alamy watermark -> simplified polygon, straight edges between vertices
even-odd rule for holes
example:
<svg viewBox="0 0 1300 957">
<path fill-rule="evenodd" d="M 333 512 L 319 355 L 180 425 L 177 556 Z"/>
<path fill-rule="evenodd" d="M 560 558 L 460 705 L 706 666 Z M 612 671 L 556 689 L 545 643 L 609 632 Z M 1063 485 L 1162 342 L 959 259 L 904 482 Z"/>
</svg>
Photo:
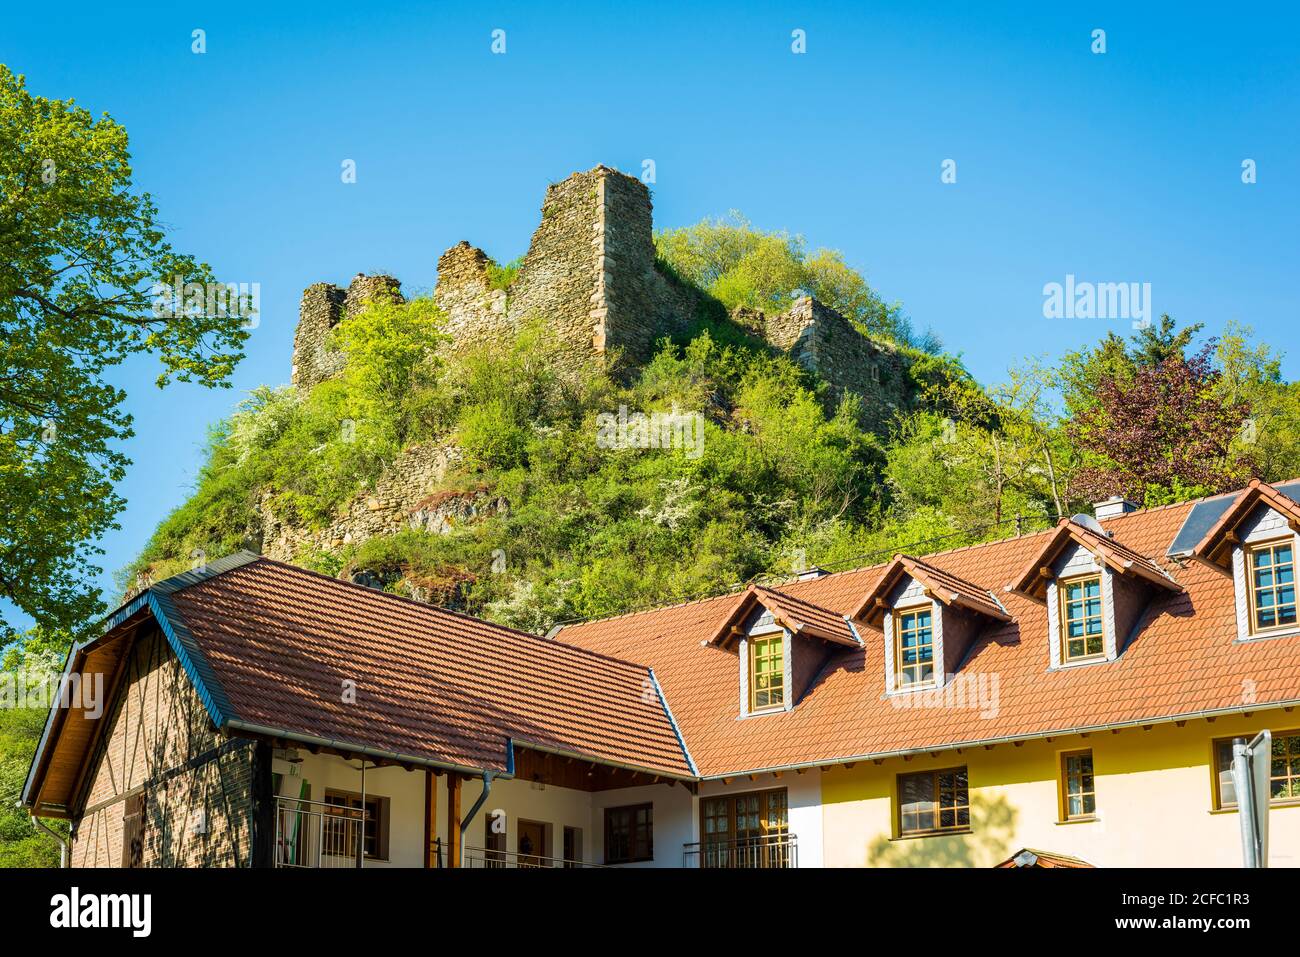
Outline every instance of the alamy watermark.
<svg viewBox="0 0 1300 957">
<path fill-rule="evenodd" d="M 596 445 L 602 449 L 683 449 L 689 459 L 698 459 L 703 455 L 705 427 L 704 416 L 698 412 L 682 413 L 674 406 L 671 412 L 628 412 L 627 405 L 620 405 L 617 413 L 599 413 L 596 419 L 597 430 Z"/>
<path fill-rule="evenodd" d="M 891 695 L 889 699 L 895 709 L 912 709 L 977 710 L 981 719 L 997 718 L 1000 707 L 1000 675 L 996 673 L 972 673 L 949 675 L 941 686 Z"/>
<path fill-rule="evenodd" d="M 1087 281 L 1078 282 L 1073 274 L 1067 274 L 1064 283 L 1050 282 L 1043 286 L 1043 316 L 1049 319 L 1090 319 L 1131 320 L 1133 329 L 1147 329 L 1151 325 L 1152 306 L 1151 283 L 1125 282 L 1094 283 Z"/>
<path fill-rule="evenodd" d="M 182 277 L 177 274 L 170 283 L 158 282 L 152 287 L 153 315 L 161 319 L 204 316 L 210 319 L 232 316 L 243 318 L 246 330 L 256 328 L 259 323 L 260 299 L 260 283 L 212 283 L 184 282 Z"/>
<path fill-rule="evenodd" d="M 7 710 L 26 709 L 80 708 L 88 719 L 95 720 L 102 716 L 105 702 L 103 673 L 78 673 L 60 674 L 45 670 L 19 670 L 0 673 L 0 708 Z"/>
</svg>

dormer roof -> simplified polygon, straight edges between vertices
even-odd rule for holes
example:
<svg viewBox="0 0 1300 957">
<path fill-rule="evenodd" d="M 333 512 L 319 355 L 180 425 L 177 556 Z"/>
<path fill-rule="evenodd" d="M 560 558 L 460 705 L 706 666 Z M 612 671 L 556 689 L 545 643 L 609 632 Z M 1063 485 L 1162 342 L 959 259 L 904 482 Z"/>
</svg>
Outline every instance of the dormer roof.
<svg viewBox="0 0 1300 957">
<path fill-rule="evenodd" d="M 1007 590 L 1039 602 L 1045 601 L 1047 585 L 1052 576 L 1050 567 L 1064 549 L 1073 544 L 1083 548 L 1089 552 L 1102 564 L 1116 573 L 1133 575 L 1163 589 L 1180 593 L 1183 588 L 1153 561 L 1107 535 L 1068 519 L 1062 519 L 1055 530 L 1007 588 Z"/>
<path fill-rule="evenodd" d="M 997 621 L 1008 622 L 1011 617 L 991 592 L 913 557 L 900 554 L 894 557 L 874 586 L 858 604 L 852 617 L 874 626 L 879 624 L 887 607 L 887 596 L 906 576 L 916 580 L 934 600 L 980 614 Z"/>
<path fill-rule="evenodd" d="M 775 621 L 794 635 L 818 638 L 834 644 L 857 648 L 860 644 L 845 617 L 820 606 L 762 586 L 751 586 L 707 642 L 720 647 L 728 647 L 741 633 L 740 625 L 759 604 L 772 614 Z"/>
<path fill-rule="evenodd" d="M 1230 567 L 1232 547 L 1238 543 L 1236 530 L 1240 524 L 1250 517 L 1259 506 L 1267 506 L 1287 518 L 1293 531 L 1300 531 L 1300 504 L 1271 485 L 1255 479 L 1235 497 L 1229 507 L 1205 533 L 1191 550 L 1191 556 L 1225 568 Z"/>
</svg>

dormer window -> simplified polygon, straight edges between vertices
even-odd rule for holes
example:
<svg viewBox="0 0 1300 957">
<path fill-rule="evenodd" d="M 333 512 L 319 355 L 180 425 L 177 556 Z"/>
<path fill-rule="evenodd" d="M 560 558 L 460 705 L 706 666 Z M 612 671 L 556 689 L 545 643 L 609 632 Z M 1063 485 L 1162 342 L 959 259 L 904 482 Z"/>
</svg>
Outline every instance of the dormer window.
<svg viewBox="0 0 1300 957">
<path fill-rule="evenodd" d="M 1195 558 L 1232 576 L 1236 600 L 1237 640 L 1242 641 L 1300 633 L 1295 588 L 1295 554 L 1300 545 L 1300 503 L 1290 496 L 1297 493 L 1292 485 L 1289 494 L 1256 479 L 1244 490 L 1233 498 L 1224 497 L 1200 502 L 1192 509 L 1169 549 L 1171 556 Z"/>
<path fill-rule="evenodd" d="M 1049 670 L 1115 661 L 1124 649 L 1125 642 L 1142 624 L 1155 597 L 1162 592 L 1178 594 L 1184 589 L 1151 559 L 1126 546 L 1089 516 L 1063 519 L 1037 549 L 1007 590 L 1048 606 L 1046 647 Z"/>
<path fill-rule="evenodd" d="M 928 685 L 934 680 L 934 652 L 933 613 L 930 605 L 910 611 L 900 610 L 894 615 L 896 658 L 895 667 L 896 685 L 899 690 Z"/>
<path fill-rule="evenodd" d="M 880 630 L 884 646 L 884 686 L 886 695 L 943 687 L 950 676 L 955 675 L 979 636 L 989 627 L 1010 623 L 1010 615 L 991 592 L 942 569 L 906 555 L 896 555 L 850 616 Z"/>
<path fill-rule="evenodd" d="M 1250 631 L 1252 635 L 1295 626 L 1297 622 L 1297 613 L 1294 559 L 1294 539 L 1288 538 L 1248 547 L 1250 606 Z"/>
<path fill-rule="evenodd" d="M 750 712 L 754 713 L 783 707 L 785 698 L 784 643 L 785 637 L 783 631 L 763 637 L 754 637 L 749 640 L 749 666 Z"/>
<path fill-rule="evenodd" d="M 771 715 L 790 710 L 805 696 L 833 652 L 842 648 L 861 649 L 861 642 L 847 617 L 786 593 L 762 586 L 752 586 L 746 591 L 706 643 L 737 655 L 738 689 L 738 717 L 745 718 Z"/>
<path fill-rule="evenodd" d="M 1090 575 L 1066 580 L 1059 582 L 1061 611 L 1062 661 L 1068 663 L 1091 660 L 1106 657 L 1101 575 Z"/>
</svg>

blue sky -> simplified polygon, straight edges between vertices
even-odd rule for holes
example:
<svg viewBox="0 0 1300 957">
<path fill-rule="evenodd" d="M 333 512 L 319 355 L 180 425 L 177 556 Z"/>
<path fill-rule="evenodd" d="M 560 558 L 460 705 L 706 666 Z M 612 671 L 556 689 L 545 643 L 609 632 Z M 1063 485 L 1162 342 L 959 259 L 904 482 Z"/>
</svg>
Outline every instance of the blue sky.
<svg viewBox="0 0 1300 957">
<path fill-rule="evenodd" d="M 1216 330 L 1233 318 L 1252 325 L 1263 340 L 1285 349 L 1298 326 L 1300 61 L 1293 52 L 1300 14 L 1279 6 L 1083 4 L 711 4 L 383 4 L 317 2 L 310 4 L 106 4 L 10 5 L 0 37 L 0 60 L 26 76 L 31 91 L 111 114 L 130 133 L 137 185 L 155 195 L 177 246 L 207 260 L 226 281 L 261 283 L 262 317 L 231 391 L 152 387 L 156 368 L 143 361 L 120 370 L 136 426 L 121 530 L 104 539 L 105 584 L 192 489 L 207 429 L 254 385 L 287 381 L 299 295 L 313 281 L 344 283 L 358 271 L 390 271 L 412 292 L 432 287 L 438 254 L 465 238 L 503 261 L 525 252 L 546 184 L 602 162 L 634 173 L 653 158 L 657 226 L 681 225 L 738 208 L 758 225 L 803 233 L 812 245 L 838 248 L 921 327 L 932 327 L 984 382 L 1026 356 L 1053 356 L 1129 326 L 1126 321 L 1044 319 L 1042 286 L 1074 273 L 1080 280 L 1151 283 L 1154 310 Z M 506 54 L 490 52 L 492 30 L 506 30 Z M 358 164 L 354 186 L 339 180 L 345 158 Z M 1257 162 L 1258 183 L 1242 184 L 1241 163 Z M 945 159 L 957 161 L 957 183 L 939 181 Z M 207 53 L 190 52 L 194 29 L 206 30 Z M 790 52 L 794 29 L 806 30 L 807 53 Z M 1090 51 L 1097 28 L 1106 30 L 1106 53 Z M 1289 379 L 1300 375 L 1300 356 L 1283 363 Z"/>
</svg>

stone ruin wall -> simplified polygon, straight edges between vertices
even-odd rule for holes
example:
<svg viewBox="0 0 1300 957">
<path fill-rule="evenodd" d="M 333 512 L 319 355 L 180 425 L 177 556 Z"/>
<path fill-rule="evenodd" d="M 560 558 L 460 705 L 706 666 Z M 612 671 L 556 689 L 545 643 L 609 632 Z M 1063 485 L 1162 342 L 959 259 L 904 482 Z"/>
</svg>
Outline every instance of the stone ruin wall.
<svg viewBox="0 0 1300 957">
<path fill-rule="evenodd" d="M 404 301 L 398 280 L 390 276 L 357 274 L 345 291 L 330 283 L 316 283 L 304 290 L 300 305 L 300 316 L 295 335 L 292 364 L 291 383 L 301 388 L 308 389 L 341 373 L 345 357 L 328 346 L 329 334 L 345 315 L 357 312 L 369 301 L 387 299 L 398 302 Z"/>
<path fill-rule="evenodd" d="M 264 492 L 259 503 L 263 555 L 291 563 L 308 551 L 334 551 L 376 536 L 392 535 L 405 530 L 419 530 L 445 535 L 488 514 L 504 514 L 509 503 L 483 488 L 460 491 L 440 491 L 450 467 L 459 460 L 459 452 L 453 445 L 423 444 L 406 449 L 385 471 L 372 488 L 357 493 L 326 528 L 313 531 L 288 524 L 277 517 L 268 494 Z"/>
<path fill-rule="evenodd" d="M 547 187 L 539 224 L 515 279 L 508 289 L 492 289 L 487 254 L 465 241 L 450 248 L 439 258 L 434 300 L 447 317 L 448 348 L 455 349 L 508 339 L 529 319 L 544 322 L 574 360 L 619 356 L 630 367 L 649 359 L 659 338 L 688 330 L 705 297 L 657 269 L 649 189 L 637 179 L 602 165 Z M 288 561 L 304 550 L 331 550 L 412 527 L 442 532 L 508 506 L 482 490 L 445 496 L 430 506 L 456 453 L 453 446 L 423 446 L 403 452 L 371 490 L 360 492 L 331 526 L 316 533 L 279 523 L 267 502 L 263 502 L 263 552 Z M 862 396 L 869 426 L 882 430 L 892 412 L 909 402 L 906 360 L 896 349 L 861 335 L 844 316 L 806 296 L 778 317 L 741 309 L 731 315 L 740 326 L 819 375 L 829 384 L 832 403 L 846 390 Z M 401 301 L 400 283 L 392 277 L 357 275 L 346 290 L 327 283 L 314 284 L 304 291 L 294 349 L 293 384 L 306 390 L 342 371 L 342 357 L 326 347 L 329 330 L 372 297 L 387 295 Z"/>
<path fill-rule="evenodd" d="M 863 408 L 869 427 L 877 431 L 884 430 L 893 412 L 908 405 L 910 397 L 907 359 L 892 345 L 875 341 L 863 335 L 843 315 L 806 296 L 796 300 L 788 312 L 766 319 L 763 336 L 776 348 L 788 353 L 798 363 L 821 376 L 831 387 L 832 401 L 847 391 L 863 398 Z"/>
</svg>

